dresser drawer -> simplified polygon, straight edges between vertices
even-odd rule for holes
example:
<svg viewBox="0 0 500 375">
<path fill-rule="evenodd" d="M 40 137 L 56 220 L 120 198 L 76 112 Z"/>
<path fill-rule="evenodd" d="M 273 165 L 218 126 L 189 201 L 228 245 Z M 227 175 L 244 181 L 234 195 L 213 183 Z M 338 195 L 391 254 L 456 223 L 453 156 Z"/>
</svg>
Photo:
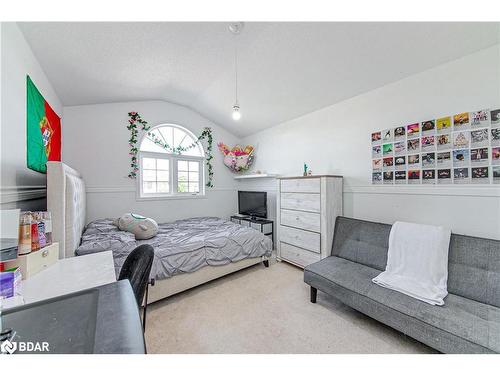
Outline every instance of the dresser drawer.
<svg viewBox="0 0 500 375">
<path fill-rule="evenodd" d="M 287 192 L 310 193 L 320 193 L 320 178 L 308 178 L 304 179 L 285 179 L 281 180 L 281 192 Z"/>
<path fill-rule="evenodd" d="M 299 211 L 289 210 L 282 209 L 280 213 L 281 220 L 281 224 L 292 227 L 313 231 L 320 233 L 320 215 L 319 213 Z"/>
<path fill-rule="evenodd" d="M 280 256 L 283 260 L 287 260 L 300 266 L 305 267 L 310 264 L 314 263 L 320 260 L 320 255 L 294 246 L 283 242 L 281 242 L 280 247 Z"/>
<path fill-rule="evenodd" d="M 57 262 L 59 255 L 59 248 L 58 243 L 54 243 L 37 251 L 34 251 L 25 255 L 19 255 L 17 259 L 5 263 L 9 268 L 14 267 L 20 267 L 23 279 L 27 279 Z"/>
<path fill-rule="evenodd" d="M 321 244 L 320 234 L 281 225 L 280 224 L 279 236 L 279 240 L 317 253 L 320 253 L 320 242 Z"/>
<path fill-rule="evenodd" d="M 281 208 L 285 209 L 300 210 L 308 211 L 313 212 L 320 212 L 321 203 L 320 200 L 320 194 L 294 193 L 281 193 Z"/>
</svg>

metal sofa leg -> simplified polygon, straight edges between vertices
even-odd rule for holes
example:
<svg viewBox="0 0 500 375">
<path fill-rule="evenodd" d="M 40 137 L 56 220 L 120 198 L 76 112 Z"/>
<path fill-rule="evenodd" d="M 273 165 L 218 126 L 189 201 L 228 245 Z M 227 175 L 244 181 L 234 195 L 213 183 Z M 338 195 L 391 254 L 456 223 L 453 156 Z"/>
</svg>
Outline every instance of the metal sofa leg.
<svg viewBox="0 0 500 375">
<path fill-rule="evenodd" d="M 310 289 L 310 299 L 311 303 L 316 303 L 317 299 L 317 289 L 311 286 Z"/>
</svg>

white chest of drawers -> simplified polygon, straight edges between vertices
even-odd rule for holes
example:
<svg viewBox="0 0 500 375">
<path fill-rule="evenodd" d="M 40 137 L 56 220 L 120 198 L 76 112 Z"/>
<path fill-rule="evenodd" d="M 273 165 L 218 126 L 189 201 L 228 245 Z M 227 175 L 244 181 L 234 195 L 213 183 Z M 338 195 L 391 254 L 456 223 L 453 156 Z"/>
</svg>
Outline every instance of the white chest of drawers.
<svg viewBox="0 0 500 375">
<path fill-rule="evenodd" d="M 277 244 L 278 260 L 286 261 L 301 267 L 306 266 L 330 255 L 333 238 L 335 218 L 342 214 L 342 190 L 343 180 L 341 176 L 326 176 L 290 177 L 278 178 L 277 217 Z"/>
</svg>

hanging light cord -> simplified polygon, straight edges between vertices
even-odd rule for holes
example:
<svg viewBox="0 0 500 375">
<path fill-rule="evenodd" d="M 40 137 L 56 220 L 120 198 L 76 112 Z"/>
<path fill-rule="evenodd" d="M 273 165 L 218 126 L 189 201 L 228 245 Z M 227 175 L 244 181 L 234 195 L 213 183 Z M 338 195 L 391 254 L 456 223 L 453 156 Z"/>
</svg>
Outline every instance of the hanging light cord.
<svg viewBox="0 0 500 375">
<path fill-rule="evenodd" d="M 235 104 L 238 105 L 238 67 L 237 48 L 237 42 L 235 38 L 235 97 L 236 101 Z M 235 36 L 236 38 L 236 35 Z"/>
</svg>

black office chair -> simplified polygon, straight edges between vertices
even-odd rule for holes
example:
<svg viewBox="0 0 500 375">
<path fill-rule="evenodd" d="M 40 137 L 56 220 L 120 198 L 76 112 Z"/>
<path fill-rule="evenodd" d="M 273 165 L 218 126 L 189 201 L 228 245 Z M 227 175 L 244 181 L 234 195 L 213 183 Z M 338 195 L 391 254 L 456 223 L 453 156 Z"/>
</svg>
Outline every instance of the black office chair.
<svg viewBox="0 0 500 375">
<path fill-rule="evenodd" d="M 144 301 L 143 318 L 143 330 L 145 330 L 146 324 L 146 314 L 147 308 L 148 288 L 149 284 L 154 285 L 154 278 L 149 279 L 149 277 L 152 266 L 154 255 L 154 250 L 152 246 L 147 244 L 143 244 L 135 248 L 127 257 L 120 271 L 118 280 L 128 279 L 131 284 L 139 309 Z"/>
</svg>

